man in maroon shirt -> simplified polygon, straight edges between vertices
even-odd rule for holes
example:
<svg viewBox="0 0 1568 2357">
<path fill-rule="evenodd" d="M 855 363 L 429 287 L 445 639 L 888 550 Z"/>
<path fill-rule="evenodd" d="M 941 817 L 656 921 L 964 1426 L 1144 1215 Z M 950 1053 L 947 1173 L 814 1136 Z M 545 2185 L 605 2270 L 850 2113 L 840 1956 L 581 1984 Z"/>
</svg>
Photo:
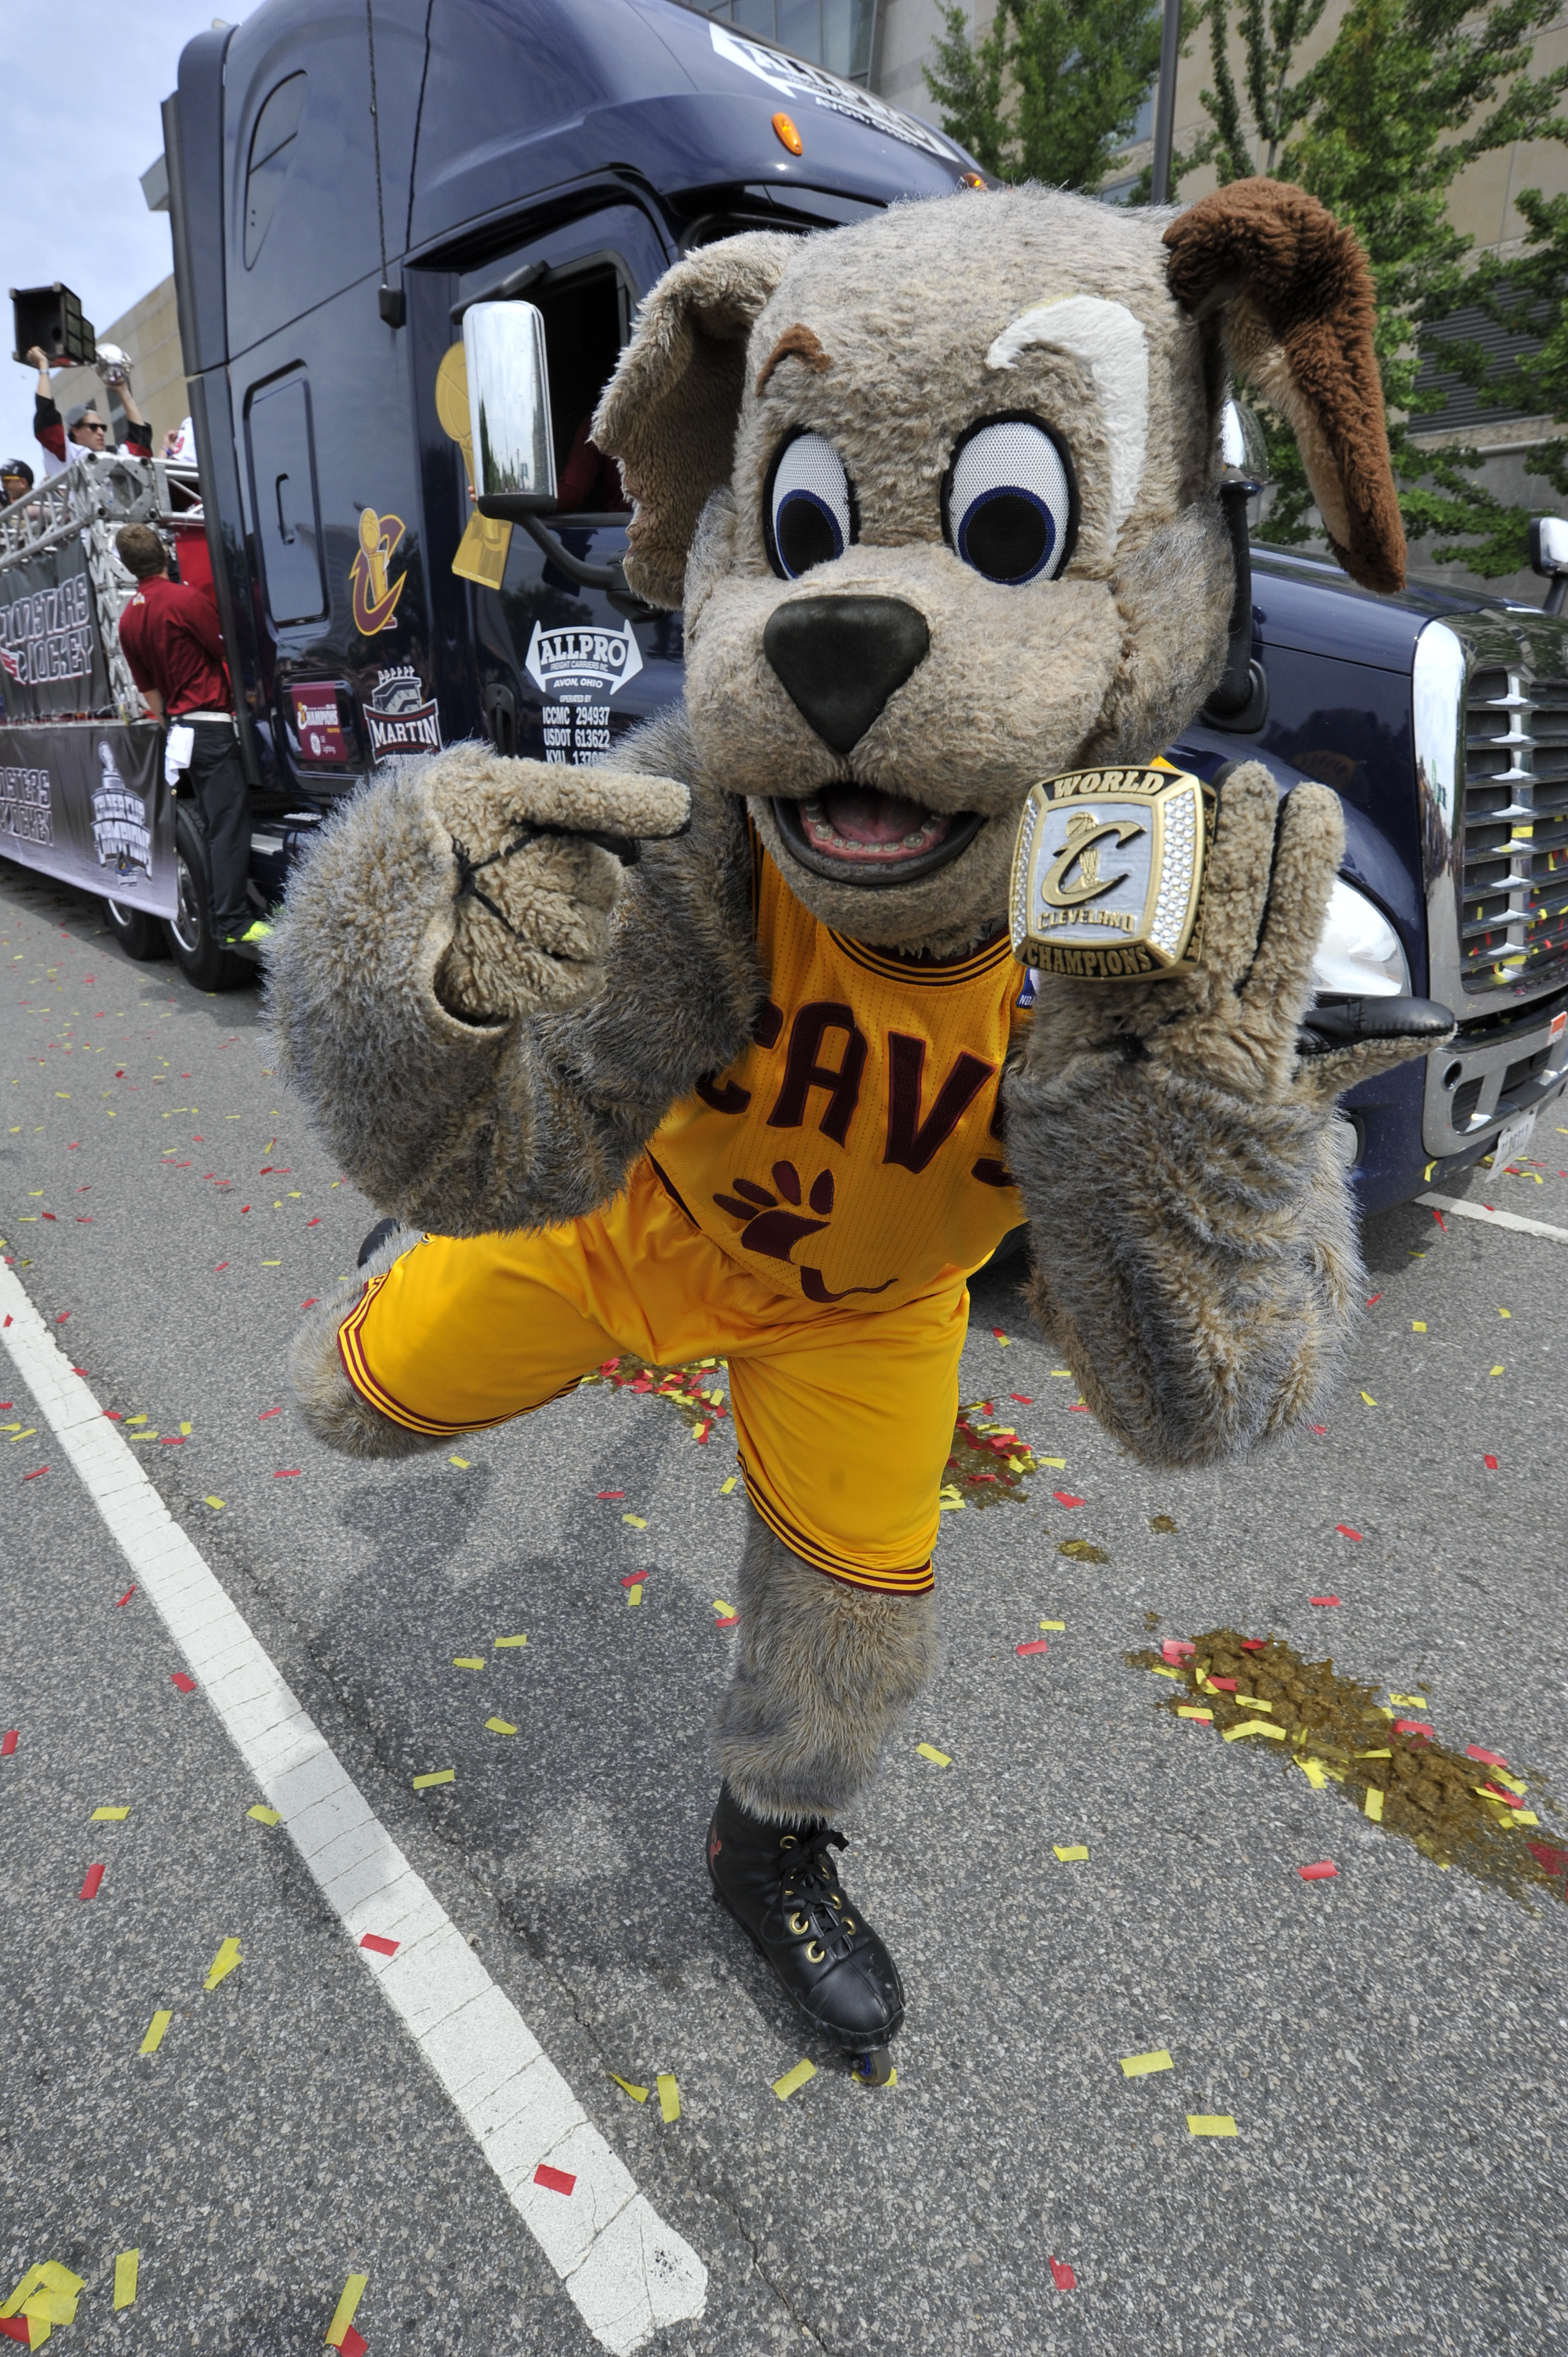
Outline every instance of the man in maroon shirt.
<svg viewBox="0 0 1568 2357">
<path fill-rule="evenodd" d="M 169 580 L 166 550 L 156 533 L 145 524 L 123 527 L 116 538 L 116 552 L 139 586 L 119 620 L 120 641 L 134 678 L 155 716 L 170 723 L 170 752 L 179 743 L 176 726 L 190 729 L 189 759 L 177 764 L 197 806 L 206 840 L 212 927 L 218 939 L 231 946 L 264 941 L 271 929 L 253 915 L 247 894 L 251 831 L 250 812 L 217 611 L 205 593 Z"/>
</svg>

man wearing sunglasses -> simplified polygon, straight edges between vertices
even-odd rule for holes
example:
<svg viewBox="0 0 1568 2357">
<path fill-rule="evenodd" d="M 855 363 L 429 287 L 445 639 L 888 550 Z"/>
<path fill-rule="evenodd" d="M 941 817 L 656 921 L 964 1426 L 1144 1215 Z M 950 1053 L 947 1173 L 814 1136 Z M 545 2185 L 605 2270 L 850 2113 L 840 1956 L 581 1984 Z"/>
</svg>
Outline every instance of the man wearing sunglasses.
<svg viewBox="0 0 1568 2357">
<path fill-rule="evenodd" d="M 59 474 L 82 453 L 114 449 L 106 423 L 92 402 L 71 407 L 63 417 L 53 398 L 49 376 L 49 359 L 41 347 L 33 347 L 27 357 L 38 370 L 35 405 L 35 436 L 44 450 L 46 471 L 50 477 Z M 129 457 L 141 459 L 152 457 L 152 429 L 141 413 L 127 377 L 118 382 L 127 421 L 126 437 L 120 447 Z"/>
</svg>

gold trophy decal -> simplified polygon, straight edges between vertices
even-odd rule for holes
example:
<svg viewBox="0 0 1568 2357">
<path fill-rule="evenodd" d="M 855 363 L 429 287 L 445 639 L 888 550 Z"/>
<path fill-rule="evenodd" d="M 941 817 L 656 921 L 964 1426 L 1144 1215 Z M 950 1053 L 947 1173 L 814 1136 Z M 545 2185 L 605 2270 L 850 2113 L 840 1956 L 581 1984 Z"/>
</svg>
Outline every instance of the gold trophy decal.
<svg viewBox="0 0 1568 2357">
<path fill-rule="evenodd" d="M 1203 875 L 1217 808 L 1215 791 L 1197 777 L 1164 764 L 1068 772 L 1036 782 L 1026 798 L 1015 852 L 1010 893 L 1010 931 L 1015 957 L 1041 972 L 1095 981 L 1144 980 L 1193 970 L 1200 952 Z"/>
<path fill-rule="evenodd" d="M 478 515 L 477 511 L 470 515 L 451 569 L 454 575 L 498 591 L 503 585 L 513 527 L 510 522 Z M 443 429 L 460 447 L 470 492 L 475 480 L 465 347 L 460 339 L 448 350 L 438 369 L 435 388 L 436 413 Z"/>
</svg>

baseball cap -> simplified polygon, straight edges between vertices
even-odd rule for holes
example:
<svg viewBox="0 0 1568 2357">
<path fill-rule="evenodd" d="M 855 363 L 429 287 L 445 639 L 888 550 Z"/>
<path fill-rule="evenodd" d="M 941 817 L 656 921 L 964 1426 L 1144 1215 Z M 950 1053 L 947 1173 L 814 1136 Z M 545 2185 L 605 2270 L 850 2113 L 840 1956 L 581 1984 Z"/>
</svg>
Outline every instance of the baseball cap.
<svg viewBox="0 0 1568 2357">
<path fill-rule="evenodd" d="M 96 402 L 75 404 L 65 412 L 65 425 L 68 431 L 77 426 L 91 414 L 101 419 L 102 414 L 98 412 Z"/>
</svg>

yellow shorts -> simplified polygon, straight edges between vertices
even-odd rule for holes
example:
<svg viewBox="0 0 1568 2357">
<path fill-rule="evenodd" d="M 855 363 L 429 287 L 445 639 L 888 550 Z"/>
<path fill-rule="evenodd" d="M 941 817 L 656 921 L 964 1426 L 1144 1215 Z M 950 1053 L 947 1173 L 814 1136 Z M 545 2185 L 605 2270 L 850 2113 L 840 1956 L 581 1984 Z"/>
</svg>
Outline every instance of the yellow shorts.
<svg viewBox="0 0 1568 2357">
<path fill-rule="evenodd" d="M 823 1308 L 774 1293 L 704 1236 L 669 1196 L 645 1159 L 633 1171 L 626 1192 L 603 1211 L 554 1229 L 455 1240 L 427 1237 L 366 1289 L 340 1329 L 341 1359 L 353 1387 L 383 1415 L 412 1430 L 445 1437 L 496 1425 L 561 1396 L 607 1358 L 630 1351 L 663 1367 L 725 1357 L 743 1475 L 755 1508 L 786 1545 L 828 1575 L 858 1587 L 907 1595 L 930 1588 L 940 1484 L 951 1447 L 969 1296 L 961 1278 L 894 1308 Z"/>
</svg>

